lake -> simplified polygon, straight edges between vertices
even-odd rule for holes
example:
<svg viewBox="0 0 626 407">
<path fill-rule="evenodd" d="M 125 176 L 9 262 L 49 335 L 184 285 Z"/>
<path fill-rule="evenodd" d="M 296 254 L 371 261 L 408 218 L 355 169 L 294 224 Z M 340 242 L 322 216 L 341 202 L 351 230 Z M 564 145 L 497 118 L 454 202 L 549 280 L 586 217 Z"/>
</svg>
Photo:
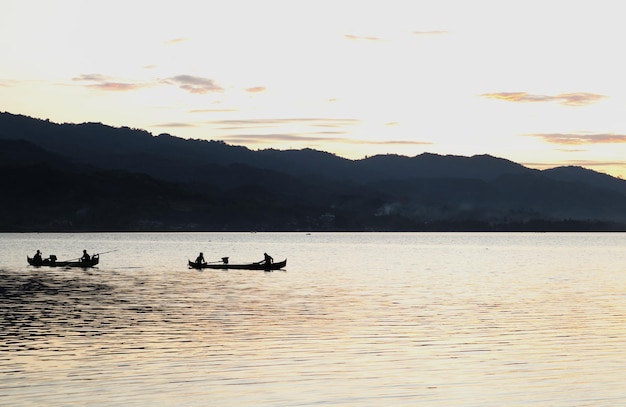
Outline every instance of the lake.
<svg viewBox="0 0 626 407">
<path fill-rule="evenodd" d="M 0 234 L 0 406 L 415 406 L 614 406 L 626 403 L 626 233 L 97 233 L 91 234 Z M 228 256 L 231 263 L 259 261 L 267 251 L 276 261 L 288 258 L 286 269 L 272 272 L 237 270 L 189 270 L 186 263 L 202 252 L 208 262 Z M 79 257 L 83 251 L 102 254 L 97 268 L 84 270 L 27 266 L 26 259 L 38 249 L 61 260 Z"/>
</svg>

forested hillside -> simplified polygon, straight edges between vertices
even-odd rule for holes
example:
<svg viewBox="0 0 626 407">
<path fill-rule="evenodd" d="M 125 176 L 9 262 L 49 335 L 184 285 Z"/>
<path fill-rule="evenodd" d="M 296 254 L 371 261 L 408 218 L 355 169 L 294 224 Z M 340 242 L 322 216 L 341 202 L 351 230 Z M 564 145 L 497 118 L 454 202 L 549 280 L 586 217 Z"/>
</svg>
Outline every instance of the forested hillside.
<svg viewBox="0 0 626 407">
<path fill-rule="evenodd" d="M 0 231 L 71 230 L 385 230 L 626 230 L 626 181 L 579 167 L 562 167 L 541 171 L 530 169 L 508 160 L 486 155 L 469 157 L 423 154 L 413 157 L 394 155 L 376 156 L 361 160 L 350 160 L 317 150 L 254 150 L 217 141 L 188 140 L 165 134 L 155 136 L 143 130 L 112 127 L 97 123 L 61 124 L 8 113 L 0 113 L 0 180 L 4 197 L 0 203 Z"/>
</svg>

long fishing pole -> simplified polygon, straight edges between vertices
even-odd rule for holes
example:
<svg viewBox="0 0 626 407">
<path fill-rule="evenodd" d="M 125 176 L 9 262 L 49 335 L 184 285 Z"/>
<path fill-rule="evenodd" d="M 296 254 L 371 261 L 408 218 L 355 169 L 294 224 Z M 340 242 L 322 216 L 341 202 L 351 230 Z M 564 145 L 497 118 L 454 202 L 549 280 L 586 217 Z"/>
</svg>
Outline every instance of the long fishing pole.
<svg viewBox="0 0 626 407">
<path fill-rule="evenodd" d="M 94 254 L 94 256 L 102 254 L 110 253 L 113 252 L 121 250 L 119 249 L 113 249 L 115 250 L 105 251 L 107 252 L 98 253 Z M 83 258 L 81 257 L 77 258 L 76 258 L 68 260 L 63 260 L 67 262 L 72 261 L 80 260 Z"/>
<path fill-rule="evenodd" d="M 113 250 L 112 250 L 100 253 L 96 253 L 96 255 L 106 254 L 109 253 L 118 251 L 121 249 L 115 249 Z"/>
</svg>

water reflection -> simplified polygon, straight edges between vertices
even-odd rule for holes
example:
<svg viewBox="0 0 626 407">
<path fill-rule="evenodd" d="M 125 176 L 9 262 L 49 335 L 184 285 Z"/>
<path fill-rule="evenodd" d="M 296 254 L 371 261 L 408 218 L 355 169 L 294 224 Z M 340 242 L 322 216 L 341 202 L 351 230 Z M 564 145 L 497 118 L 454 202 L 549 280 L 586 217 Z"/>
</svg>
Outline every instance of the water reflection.
<svg viewBox="0 0 626 407">
<path fill-rule="evenodd" d="M 88 315 L 94 315 L 94 304 L 104 304 L 111 291 L 111 287 L 98 281 L 92 281 L 74 276 L 68 278 L 54 273 L 37 272 L 31 275 L 19 275 L 5 273 L 0 281 L 0 307 L 3 313 L 1 338 L 10 349 L 12 343 L 19 343 L 23 349 L 23 342 L 30 342 L 32 346 L 36 346 L 36 340 L 48 336 L 62 336 L 70 328 L 77 329 L 88 326 L 94 329 L 93 323 L 95 318 Z"/>
<path fill-rule="evenodd" d="M 434 245 L 431 240 L 395 240 L 387 234 L 377 244 L 374 236 L 334 236 L 323 244 L 307 236 L 305 241 L 277 238 L 277 244 L 287 248 L 296 265 L 331 254 L 333 261 L 320 261 L 313 267 L 292 266 L 287 272 L 200 271 L 187 270 L 184 256 L 177 267 L 167 263 L 181 249 L 163 250 L 168 245 L 154 242 L 155 251 L 143 253 L 160 266 L 127 269 L 128 259 L 116 266 L 113 259 L 94 270 L 14 268 L 0 272 L 0 405 L 46 405 L 193 406 L 390 405 L 468 406 L 531 405 L 535 406 L 616 405 L 626 400 L 623 369 L 626 364 L 626 277 L 616 262 L 624 260 L 623 251 L 607 245 L 566 250 L 560 241 L 552 241 L 552 251 L 537 244 L 531 252 L 528 235 L 517 245 L 469 237 L 466 244 L 457 236 Z M 129 251 L 146 250 L 145 237 L 138 243 L 128 240 Z M 245 251 L 256 252 L 258 248 L 252 240 Z"/>
</svg>

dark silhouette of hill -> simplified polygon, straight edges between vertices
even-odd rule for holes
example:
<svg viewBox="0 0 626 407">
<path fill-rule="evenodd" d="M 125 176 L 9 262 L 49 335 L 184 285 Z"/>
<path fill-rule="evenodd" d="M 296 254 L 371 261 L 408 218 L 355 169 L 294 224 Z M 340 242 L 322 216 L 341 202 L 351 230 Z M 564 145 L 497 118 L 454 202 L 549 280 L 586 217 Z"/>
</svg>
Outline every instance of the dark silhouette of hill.
<svg viewBox="0 0 626 407">
<path fill-rule="evenodd" d="M 217 141 L 187 140 L 165 134 L 154 136 L 144 130 L 112 127 L 97 123 L 59 124 L 8 113 L 0 113 L 0 174 L 6 196 L 0 208 L 0 230 L 626 230 L 626 181 L 579 167 L 562 167 L 542 171 L 530 169 L 508 160 L 487 155 L 468 157 L 424 153 L 417 156 L 382 155 L 351 161 L 329 153 L 309 149 L 280 151 L 272 149 L 255 151 Z"/>
<path fill-rule="evenodd" d="M 26 166 L 30 165 L 41 164 L 60 170 L 69 171 L 80 171 L 85 170 L 89 167 L 75 163 L 61 155 L 54 154 L 29 142 L 22 140 L 6 140 L 0 139 L 0 165 L 5 165 Z"/>
</svg>

